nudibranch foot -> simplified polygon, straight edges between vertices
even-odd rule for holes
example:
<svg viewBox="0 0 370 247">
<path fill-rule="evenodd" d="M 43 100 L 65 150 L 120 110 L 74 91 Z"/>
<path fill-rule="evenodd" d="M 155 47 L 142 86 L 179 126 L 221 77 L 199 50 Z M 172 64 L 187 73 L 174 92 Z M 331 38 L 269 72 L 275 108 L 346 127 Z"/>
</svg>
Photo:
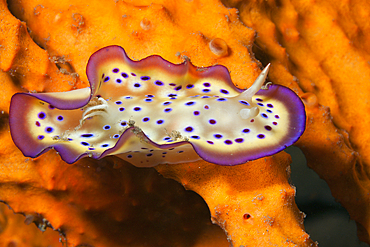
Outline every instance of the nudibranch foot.
<svg viewBox="0 0 370 247">
<path fill-rule="evenodd" d="M 265 68 L 250 88 L 242 91 L 234 86 L 227 69 L 220 65 L 200 69 L 194 66 L 188 61 L 178 65 L 169 62 L 156 55 L 148 57 L 140 61 L 132 61 L 120 46 L 108 46 L 94 53 L 89 60 L 86 71 L 91 87 L 60 93 L 17 93 L 12 98 L 10 112 L 10 127 L 13 140 L 26 157 L 37 157 L 53 147 L 67 163 L 73 163 L 82 157 L 102 158 L 108 155 L 116 155 L 138 167 L 148 167 L 163 163 L 179 163 L 195 161 L 201 159 L 220 165 L 235 165 L 277 153 L 298 140 L 305 128 L 305 112 L 303 103 L 294 92 L 284 86 L 270 85 L 262 90 L 270 66 Z"/>
</svg>

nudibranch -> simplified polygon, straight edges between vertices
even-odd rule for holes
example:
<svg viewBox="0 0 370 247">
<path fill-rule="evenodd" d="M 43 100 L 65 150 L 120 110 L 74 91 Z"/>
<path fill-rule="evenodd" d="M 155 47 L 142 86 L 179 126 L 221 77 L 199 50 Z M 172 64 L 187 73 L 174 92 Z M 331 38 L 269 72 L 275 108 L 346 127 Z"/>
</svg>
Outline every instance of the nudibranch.
<svg viewBox="0 0 370 247">
<path fill-rule="evenodd" d="M 304 106 L 299 97 L 290 89 L 279 85 L 263 85 L 268 72 L 267 66 L 251 87 L 246 90 L 240 90 L 233 85 L 228 70 L 224 66 L 218 65 L 206 68 L 197 68 L 188 61 L 177 65 L 171 63 L 156 55 L 151 56 L 139 61 L 132 61 L 121 46 L 109 46 L 99 50 L 90 57 L 87 66 L 87 76 L 91 87 L 66 92 L 48 93 L 17 93 L 12 97 L 10 109 L 10 130 L 14 142 L 26 157 L 36 157 L 51 149 L 55 149 L 66 163 L 73 163 L 84 157 L 99 159 L 108 155 L 116 155 L 138 167 L 149 167 L 164 163 L 181 163 L 195 161 L 201 159 L 220 165 L 235 165 L 277 153 L 297 141 L 304 131 L 306 118 Z"/>
</svg>

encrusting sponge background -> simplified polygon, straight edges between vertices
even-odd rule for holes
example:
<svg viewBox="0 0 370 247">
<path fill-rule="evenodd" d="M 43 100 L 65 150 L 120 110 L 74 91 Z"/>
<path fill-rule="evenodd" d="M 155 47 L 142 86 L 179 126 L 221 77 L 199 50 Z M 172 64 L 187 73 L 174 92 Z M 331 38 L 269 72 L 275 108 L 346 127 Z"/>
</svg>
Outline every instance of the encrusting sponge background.
<svg viewBox="0 0 370 247">
<path fill-rule="evenodd" d="M 296 145 L 303 150 L 309 165 L 328 183 L 335 198 L 342 204 L 357 223 L 360 240 L 369 243 L 369 178 L 368 125 L 369 65 L 368 36 L 370 9 L 366 1 L 337 2 L 328 0 L 319 2 L 307 1 L 155 1 L 103 1 L 64 1 L 56 4 L 52 1 L 2 1 L 0 3 L 0 82 L 3 89 L 0 93 L 0 165 L 0 200 L 8 204 L 15 212 L 24 214 L 29 221 L 34 221 L 40 228 L 51 227 L 61 233 L 63 241 L 68 241 L 68 246 L 227 246 L 225 235 L 218 227 L 210 223 L 207 207 L 199 196 L 185 191 L 175 181 L 164 179 L 153 169 L 137 169 L 112 156 L 99 161 L 84 159 L 74 165 L 68 165 L 51 151 L 34 160 L 23 157 L 10 138 L 8 122 L 8 109 L 11 96 L 20 91 L 64 91 L 87 86 L 85 67 L 89 56 L 98 49 L 112 44 L 122 46 L 133 60 L 156 54 L 173 63 L 180 63 L 189 57 L 195 66 L 202 67 L 221 64 L 229 69 L 233 82 L 240 88 L 248 88 L 260 72 L 259 68 L 271 62 L 269 81 L 290 87 L 304 100 L 307 113 L 307 130 Z M 260 246 L 268 244 L 280 246 L 312 246 L 316 245 L 303 230 L 303 216 L 294 203 L 295 190 L 288 184 L 290 155 L 282 153 L 235 167 L 222 167 L 204 162 L 168 166 L 162 165 L 155 168 L 163 175 L 179 181 L 185 188 L 196 191 L 208 205 L 212 220 L 226 231 L 227 239 L 234 245 Z M 13 242 L 21 246 L 35 246 L 40 235 L 28 239 L 4 235 L 12 231 L 3 231 L 1 240 L 6 246 Z M 170 230 L 173 234 L 174 238 L 167 238 Z"/>
</svg>

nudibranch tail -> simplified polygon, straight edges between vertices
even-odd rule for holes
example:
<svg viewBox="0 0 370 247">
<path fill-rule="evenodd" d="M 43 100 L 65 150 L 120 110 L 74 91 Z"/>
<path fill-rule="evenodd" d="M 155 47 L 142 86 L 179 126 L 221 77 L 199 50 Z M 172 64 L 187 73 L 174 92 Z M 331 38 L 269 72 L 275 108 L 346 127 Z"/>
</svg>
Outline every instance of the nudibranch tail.
<svg viewBox="0 0 370 247">
<path fill-rule="evenodd" d="M 250 88 L 244 91 L 235 87 L 226 68 L 220 65 L 207 68 L 197 68 L 188 61 L 178 65 L 173 64 L 156 55 L 148 57 L 140 61 L 132 61 L 120 46 L 111 46 L 100 49 L 92 55 L 87 65 L 87 74 L 91 87 L 60 93 L 18 93 L 13 96 L 10 109 L 10 124 L 12 139 L 25 156 L 36 157 L 50 149 L 55 149 L 66 162 L 73 163 L 82 157 L 102 158 L 108 155 L 116 155 L 138 167 L 146 167 L 164 163 L 183 163 L 202 159 L 220 165 L 235 165 L 277 153 L 298 140 L 305 128 L 305 112 L 303 103 L 295 93 L 286 87 L 274 85 L 261 89 L 268 73 L 268 65 Z"/>
</svg>

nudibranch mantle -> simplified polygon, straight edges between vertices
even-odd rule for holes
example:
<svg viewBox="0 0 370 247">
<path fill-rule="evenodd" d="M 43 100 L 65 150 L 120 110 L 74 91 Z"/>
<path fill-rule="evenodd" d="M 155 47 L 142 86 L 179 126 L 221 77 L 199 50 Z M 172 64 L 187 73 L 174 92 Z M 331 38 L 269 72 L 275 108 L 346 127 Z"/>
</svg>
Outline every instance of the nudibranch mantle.
<svg viewBox="0 0 370 247">
<path fill-rule="evenodd" d="M 156 55 L 151 56 L 139 61 L 133 61 L 126 54 L 123 48 L 116 46 L 109 46 L 99 50 L 90 57 L 87 67 L 87 74 L 91 87 L 66 92 L 50 93 L 17 93 L 12 97 L 10 109 L 10 128 L 12 137 L 15 143 L 25 156 L 36 157 L 53 148 L 58 151 L 64 161 L 71 164 L 84 157 L 99 159 L 108 155 L 116 155 L 138 167 L 149 167 L 164 163 L 181 163 L 195 161 L 201 159 L 220 165 L 235 165 L 277 153 L 298 140 L 305 128 L 305 112 L 303 103 L 297 95 L 288 88 L 278 85 L 270 85 L 261 90 L 269 67 L 265 69 L 250 88 L 244 91 L 234 87 L 226 67 L 219 65 L 206 68 L 197 68 L 188 61 L 178 65 L 171 63 Z"/>
</svg>

